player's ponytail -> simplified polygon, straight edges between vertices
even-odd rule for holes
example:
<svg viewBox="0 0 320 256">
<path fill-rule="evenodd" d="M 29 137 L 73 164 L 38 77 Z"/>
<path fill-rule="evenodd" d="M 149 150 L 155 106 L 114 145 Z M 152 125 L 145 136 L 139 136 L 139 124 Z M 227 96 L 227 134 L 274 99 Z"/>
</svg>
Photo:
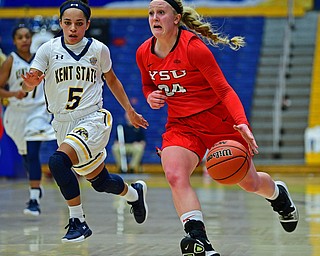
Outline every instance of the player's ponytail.
<svg viewBox="0 0 320 256">
<path fill-rule="evenodd" d="M 209 22 L 205 22 L 203 18 L 194 8 L 187 6 L 182 6 L 182 0 L 173 0 L 179 6 L 182 11 L 183 9 L 181 20 L 181 25 L 185 26 L 189 29 L 195 32 L 202 40 L 211 45 L 215 46 L 224 45 L 228 45 L 231 49 L 235 50 L 239 50 L 240 48 L 245 46 L 244 37 L 238 36 L 232 37 L 230 40 L 227 36 L 223 36 L 219 33 L 215 32 L 212 28 L 211 24 Z"/>
</svg>

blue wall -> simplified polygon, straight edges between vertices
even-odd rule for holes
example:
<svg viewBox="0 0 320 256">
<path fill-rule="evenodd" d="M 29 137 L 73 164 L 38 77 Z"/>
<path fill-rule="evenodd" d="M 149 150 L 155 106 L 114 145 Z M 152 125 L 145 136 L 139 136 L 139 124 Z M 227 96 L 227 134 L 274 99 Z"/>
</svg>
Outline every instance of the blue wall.
<svg viewBox="0 0 320 256">
<path fill-rule="evenodd" d="M 63 0 L 56 0 L 44 1 L 24 0 L 13 0 L 15 1 L 9 0 L 0 0 L 0 6 L 9 7 L 19 7 L 23 6 L 38 7 L 50 7 L 59 6 L 65 1 Z M 110 3 L 119 2 L 135 2 L 135 0 L 90 0 L 89 2 L 90 6 L 103 6 Z M 216 2 L 245 2 L 245 0 L 216 0 Z M 137 0 L 140 1 L 144 1 L 148 4 L 149 0 Z M 209 3 L 210 0 L 208 0 Z"/>
<path fill-rule="evenodd" d="M 141 91 L 140 74 L 135 62 L 135 52 L 138 47 L 143 41 L 151 36 L 147 19 L 110 19 L 110 42 L 109 46 L 114 62 L 114 68 L 116 73 L 125 86 L 127 92 L 131 98 L 138 102 L 136 107 L 138 111 L 142 112 L 149 122 L 150 126 L 147 131 L 147 137 L 148 141 L 144 162 L 149 163 L 160 162 L 155 152 L 155 146 L 161 146 L 161 134 L 164 130 L 164 126 L 166 121 L 166 109 L 156 110 L 151 110 L 145 101 Z M 256 73 L 259 58 L 263 32 L 264 18 L 226 18 L 210 19 L 215 26 L 220 28 L 223 33 L 227 35 L 240 35 L 246 37 L 247 46 L 236 52 L 228 48 L 220 49 L 214 47 L 210 47 L 222 69 L 227 79 L 238 94 L 244 105 L 248 118 L 250 118 L 250 113 Z M 119 106 L 109 93 L 105 95 L 105 103 L 107 107 L 115 115 L 115 123 L 122 122 L 122 110 L 118 116 L 119 110 Z M 120 38 L 125 43 L 121 46 L 117 46 L 113 43 L 119 41 Z M 111 140 L 116 136 L 113 133 Z"/>
<path fill-rule="evenodd" d="M 35 7 L 54 7 L 59 6 L 65 1 L 63 0 L 58 0 L 42 1 L 22 0 L 13 0 L 15 1 L 9 0 L 3 0 L 0 2 L 2 6 L 7 7 L 22 7 L 26 6 Z M 118 0 L 91 0 L 90 2 L 89 0 L 90 6 L 102 6 L 111 2 L 114 2 Z"/>
<path fill-rule="evenodd" d="M 140 74 L 135 61 L 135 52 L 139 45 L 146 39 L 151 36 L 147 19 L 135 18 L 137 19 L 109 19 L 102 29 L 106 35 L 105 41 L 109 46 L 115 72 L 124 85 L 128 95 L 134 106 L 149 122 L 151 126 L 146 130 L 147 144 L 146 151 L 143 160 L 144 163 L 159 163 L 159 159 L 155 152 L 155 146 L 161 146 L 161 134 L 164 130 L 164 126 L 166 122 L 166 109 L 156 110 L 151 110 L 147 104 L 142 94 L 140 79 Z M 238 18 L 215 18 L 209 20 L 224 34 L 230 36 L 240 35 L 246 38 L 247 46 L 236 52 L 226 48 L 222 49 L 210 47 L 226 77 L 237 93 L 242 101 L 249 120 L 252 101 L 252 99 L 260 52 L 264 22 L 264 18 L 256 17 L 252 18 L 248 17 Z M 118 102 L 114 98 L 108 88 L 104 89 L 104 102 L 105 108 L 109 109 L 113 115 L 114 119 L 114 128 L 112 132 L 109 144 L 107 148 L 109 154 L 107 162 L 114 163 L 111 153 L 111 146 L 116 136 L 115 131 L 116 124 L 124 122 L 124 113 Z M 11 40 L 11 31 L 5 30 L 1 35 L 2 39 L 1 46 L 5 53 L 9 53 L 13 48 Z M 0 26 L 8 28 L 12 27 L 17 24 L 17 21 L 8 19 L 0 19 Z M 46 154 L 50 154 L 52 145 L 43 148 L 43 163 L 47 158 Z M 94 24 L 95 20 L 91 22 Z"/>
</svg>

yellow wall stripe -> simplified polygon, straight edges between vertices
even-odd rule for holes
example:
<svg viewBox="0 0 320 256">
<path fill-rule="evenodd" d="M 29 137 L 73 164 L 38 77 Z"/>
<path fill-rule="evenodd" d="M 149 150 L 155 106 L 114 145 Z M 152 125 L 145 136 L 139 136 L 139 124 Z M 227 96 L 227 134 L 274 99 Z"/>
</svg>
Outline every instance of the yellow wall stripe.
<svg viewBox="0 0 320 256">
<path fill-rule="evenodd" d="M 218 7 L 211 7 L 205 6 L 197 8 L 197 10 L 201 15 L 218 17 L 245 16 L 284 17 L 287 16 L 288 5 L 289 1 L 285 0 L 265 0 L 255 6 Z M 93 17 L 98 18 L 143 18 L 147 17 L 147 3 L 145 8 L 113 8 L 95 7 L 91 8 Z M 48 16 L 58 15 L 59 13 L 58 7 L 50 8 L 34 8 L 23 7 L 19 8 L 0 8 L 0 18 L 18 18 L 33 17 L 37 15 Z M 311 10 L 313 7 L 313 0 L 292 0 L 294 4 L 294 12 L 295 16 L 303 16 L 307 10 Z"/>
<path fill-rule="evenodd" d="M 276 17 L 287 17 L 287 10 L 286 6 L 276 5 L 272 6 L 254 6 L 232 7 L 200 7 L 196 10 L 204 16 L 215 17 L 230 17 L 253 16 Z M 129 9 L 121 8 L 91 8 L 92 12 L 92 17 L 97 18 L 147 18 L 148 14 L 147 5 L 146 8 L 133 8 Z M 45 17 L 51 17 L 49 16 L 59 15 L 59 11 L 58 7 L 52 8 L 27 8 L 24 7 L 20 8 L 0 8 L 0 18 L 13 18 L 11 19 L 33 17 L 37 15 L 41 15 Z M 295 5 L 294 12 L 295 16 L 302 16 L 305 14 L 306 8 L 300 5 Z"/>
<path fill-rule="evenodd" d="M 310 92 L 309 117 L 308 127 L 312 129 L 314 127 L 320 125 L 320 68 L 320 15 L 318 15 L 316 40 L 313 65 L 312 78 Z M 311 151 L 305 153 L 305 159 L 307 164 L 314 165 L 320 165 L 320 153 Z"/>
<path fill-rule="evenodd" d="M 320 14 L 318 17 L 317 27 L 316 44 L 314 56 L 313 69 L 312 76 L 311 89 L 310 96 L 309 115 L 309 122 L 308 126 L 313 127 L 317 125 L 320 125 Z"/>
</svg>

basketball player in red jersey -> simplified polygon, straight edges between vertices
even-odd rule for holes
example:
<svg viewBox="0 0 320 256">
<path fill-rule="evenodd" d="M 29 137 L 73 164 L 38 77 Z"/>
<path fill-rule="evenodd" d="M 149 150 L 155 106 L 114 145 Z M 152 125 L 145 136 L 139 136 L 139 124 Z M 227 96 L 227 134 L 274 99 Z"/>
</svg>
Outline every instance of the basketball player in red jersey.
<svg viewBox="0 0 320 256">
<path fill-rule="evenodd" d="M 168 119 L 162 142 L 161 162 L 168 182 L 171 188 L 173 200 L 177 213 L 187 234 L 180 243 L 182 255 L 213 256 L 221 255 L 212 247 L 207 237 L 203 217 L 199 200 L 190 183 L 190 176 L 203 157 L 207 149 L 211 148 L 218 141 L 228 139 L 236 140 L 245 146 L 252 156 L 258 153 L 258 147 L 251 131 L 241 102 L 235 92 L 226 80 L 213 55 L 204 42 L 208 43 L 214 46 L 226 45 L 235 50 L 245 45 L 242 37 L 235 37 L 231 39 L 222 37 L 211 29 L 210 23 L 203 22 L 200 15 L 191 7 L 183 6 L 181 0 L 152 0 L 149 5 L 149 24 L 153 36 L 144 42 L 138 49 L 136 55 L 137 64 L 141 72 L 143 91 L 148 103 L 152 109 L 160 109 L 167 103 L 168 109 Z M 246 176 L 238 185 L 246 191 L 254 193 L 267 199 L 278 214 L 283 228 L 288 232 L 295 230 L 298 222 L 298 211 L 292 200 L 285 184 L 280 181 L 274 181 L 267 173 L 257 172 L 251 158 L 251 166 Z"/>
</svg>

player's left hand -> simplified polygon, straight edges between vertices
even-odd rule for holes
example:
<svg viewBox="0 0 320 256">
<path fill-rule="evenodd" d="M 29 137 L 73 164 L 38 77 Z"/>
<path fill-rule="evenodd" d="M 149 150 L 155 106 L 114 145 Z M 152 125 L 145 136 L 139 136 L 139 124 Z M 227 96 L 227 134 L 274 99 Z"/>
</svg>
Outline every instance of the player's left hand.
<svg viewBox="0 0 320 256">
<path fill-rule="evenodd" d="M 128 117 L 132 125 L 136 128 L 142 127 L 142 128 L 146 129 L 149 125 L 148 121 L 144 119 L 144 117 L 140 114 L 139 114 L 134 110 L 129 110 L 131 111 L 127 111 Z"/>
<path fill-rule="evenodd" d="M 258 146 L 252 133 L 248 126 L 245 124 L 240 124 L 238 125 L 234 125 L 233 128 L 239 132 L 246 141 L 248 144 L 250 153 L 252 156 L 259 153 L 258 150 Z"/>
</svg>

